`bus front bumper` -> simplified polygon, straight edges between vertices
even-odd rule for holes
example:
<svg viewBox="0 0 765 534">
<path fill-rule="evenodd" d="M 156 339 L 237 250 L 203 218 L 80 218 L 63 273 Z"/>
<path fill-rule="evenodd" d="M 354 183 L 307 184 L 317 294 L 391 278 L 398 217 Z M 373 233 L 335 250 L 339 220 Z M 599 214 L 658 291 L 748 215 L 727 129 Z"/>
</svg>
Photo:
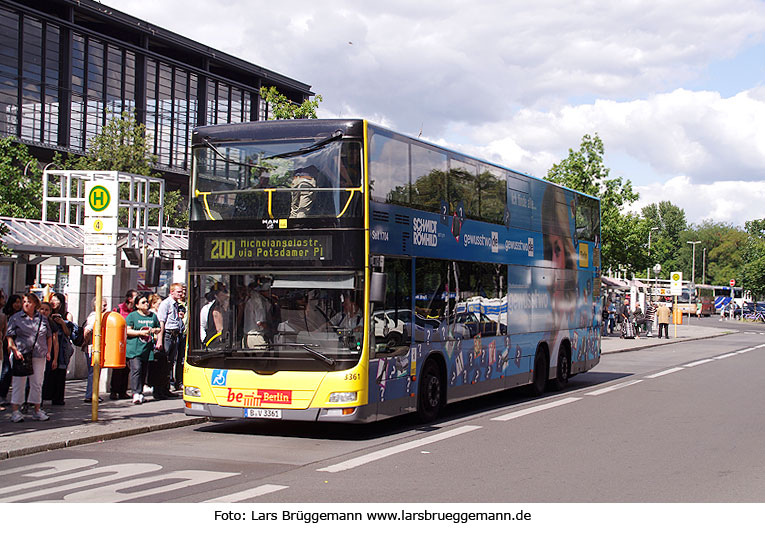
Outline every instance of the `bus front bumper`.
<svg viewBox="0 0 765 534">
<path fill-rule="evenodd" d="M 360 423 L 374 420 L 375 413 L 371 413 L 368 406 L 354 407 L 351 413 L 343 413 L 343 408 L 280 409 L 271 412 L 278 412 L 278 416 L 262 417 L 249 417 L 245 409 L 238 407 L 229 407 L 213 404 L 185 402 L 184 413 L 189 416 L 193 416 L 213 418 L 261 420 L 308 421 L 314 422 L 319 421 L 353 423 Z"/>
</svg>

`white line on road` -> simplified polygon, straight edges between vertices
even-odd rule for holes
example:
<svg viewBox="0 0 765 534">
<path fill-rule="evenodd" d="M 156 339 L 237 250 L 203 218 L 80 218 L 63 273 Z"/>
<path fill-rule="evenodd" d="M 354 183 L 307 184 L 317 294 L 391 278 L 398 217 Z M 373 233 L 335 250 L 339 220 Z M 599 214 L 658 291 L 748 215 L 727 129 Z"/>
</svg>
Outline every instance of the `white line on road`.
<svg viewBox="0 0 765 534">
<path fill-rule="evenodd" d="M 728 353 L 714 357 L 712 358 L 715 360 L 720 360 L 728 358 L 736 355 L 738 353 L 734 352 L 730 352 L 732 353 Z"/>
<path fill-rule="evenodd" d="M 287 489 L 289 486 L 266 484 L 254 488 L 204 501 L 206 503 L 230 503 L 246 501 L 246 500 L 264 495 L 285 489 Z"/>
<path fill-rule="evenodd" d="M 492 418 L 491 421 L 506 421 L 518 418 L 545 410 L 568 404 L 580 400 L 580 397 L 569 397 L 559 400 L 510 413 Z"/>
<path fill-rule="evenodd" d="M 371 453 L 343 462 L 323 468 L 317 469 L 318 471 L 334 473 L 350 469 L 384 458 L 419 447 L 463 434 L 475 430 L 483 428 L 479 426 L 467 425 L 458 428 L 422 438 L 406 443 Z"/>
<path fill-rule="evenodd" d="M 586 393 L 584 394 L 591 396 L 596 396 L 607 393 L 626 387 L 642 382 L 642 380 L 634 380 L 619 384 L 594 391 Z"/>
<path fill-rule="evenodd" d="M 689 368 L 708 363 L 713 361 L 713 359 L 709 358 L 708 359 L 704 359 L 692 362 L 684 365 L 684 367 Z"/>
<path fill-rule="evenodd" d="M 656 378 L 670 374 L 678 371 L 682 371 L 684 369 L 680 367 L 676 367 L 674 368 L 668 369 L 655 374 L 649 375 L 645 377 L 648 378 Z"/>
</svg>

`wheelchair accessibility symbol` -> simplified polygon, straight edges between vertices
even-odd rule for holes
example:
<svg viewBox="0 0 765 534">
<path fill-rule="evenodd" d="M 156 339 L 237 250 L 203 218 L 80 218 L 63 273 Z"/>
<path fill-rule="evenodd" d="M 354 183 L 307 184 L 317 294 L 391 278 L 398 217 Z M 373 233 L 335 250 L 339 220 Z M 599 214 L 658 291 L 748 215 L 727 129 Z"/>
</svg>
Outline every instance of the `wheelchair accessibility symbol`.
<svg viewBox="0 0 765 534">
<path fill-rule="evenodd" d="M 228 370 L 222 370 L 216 369 L 215 371 L 214 369 L 211 378 L 211 386 L 226 386 L 227 374 Z"/>
</svg>

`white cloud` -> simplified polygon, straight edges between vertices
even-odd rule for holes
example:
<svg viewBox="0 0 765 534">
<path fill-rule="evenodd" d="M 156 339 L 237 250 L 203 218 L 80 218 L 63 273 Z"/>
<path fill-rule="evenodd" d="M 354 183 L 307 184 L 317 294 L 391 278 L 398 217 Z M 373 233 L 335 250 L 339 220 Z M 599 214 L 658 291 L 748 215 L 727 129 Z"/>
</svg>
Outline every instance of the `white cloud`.
<svg viewBox="0 0 765 534">
<path fill-rule="evenodd" d="M 668 200 L 685 211 L 687 221 L 697 224 L 705 220 L 712 220 L 716 222 L 726 222 L 743 228 L 744 222 L 749 220 L 765 218 L 765 181 L 753 182 L 734 181 L 716 182 L 709 184 L 695 184 L 686 176 L 679 176 L 662 183 L 636 187 L 641 196 L 640 200 L 632 206 L 632 210 L 638 212 L 646 205 Z"/>
<path fill-rule="evenodd" d="M 621 103 L 603 100 L 591 104 L 565 107 L 552 111 L 522 110 L 502 123 L 489 124 L 474 129 L 473 143 L 478 147 L 483 147 L 508 166 L 542 176 L 551 165 L 566 156 L 568 148 L 578 149 L 582 135 L 597 133 L 604 142 L 606 158 L 615 151 L 622 152 L 637 161 L 645 162 L 659 175 L 682 174 L 693 178 L 694 183 L 710 183 L 728 180 L 753 181 L 765 180 L 765 101 L 760 98 L 761 90 L 740 93 L 728 99 L 712 92 L 695 92 L 679 89 L 670 93 L 656 95 L 647 99 Z M 619 173 L 635 182 L 642 182 L 642 178 Z"/>
<path fill-rule="evenodd" d="M 709 80 L 710 66 L 730 62 L 735 76 L 736 55 L 760 43 L 765 33 L 765 3 L 758 0 L 625 0 L 621 2 L 576 1 L 434 0 L 363 3 L 347 0 L 324 3 L 294 0 L 278 3 L 249 0 L 104 0 L 116 8 L 272 70 L 311 84 L 324 97 L 320 116 L 360 116 L 414 135 L 423 129 L 423 136 L 539 177 L 579 145 L 582 135 L 597 132 L 605 142 L 607 167 L 640 187 L 644 202 L 658 191 L 686 209 L 689 220 L 698 221 L 708 216 L 742 223 L 737 213 L 757 211 L 746 199 L 761 199 L 761 185 L 765 179 L 765 69 L 749 63 L 746 86 L 736 86 L 736 80 Z M 686 197 L 706 198 L 709 212 L 681 204 Z"/>
</svg>

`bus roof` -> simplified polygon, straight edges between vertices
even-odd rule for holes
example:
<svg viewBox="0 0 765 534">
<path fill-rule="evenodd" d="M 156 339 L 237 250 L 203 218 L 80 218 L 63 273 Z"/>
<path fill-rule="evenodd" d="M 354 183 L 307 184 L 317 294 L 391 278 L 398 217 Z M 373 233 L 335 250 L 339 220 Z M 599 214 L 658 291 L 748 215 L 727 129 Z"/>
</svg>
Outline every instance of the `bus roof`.
<svg viewBox="0 0 765 534">
<path fill-rule="evenodd" d="M 292 139 L 298 138 L 319 140 L 340 133 L 345 137 L 362 138 L 364 119 L 292 119 L 290 120 L 279 120 L 257 121 L 196 127 L 192 134 L 192 146 L 202 146 L 205 142 L 216 143 L 228 143 L 267 140 Z M 403 134 L 375 124 L 368 123 L 376 128 L 407 139 L 486 164 L 532 179 L 552 184 L 556 186 L 599 201 L 599 198 L 547 180 L 495 163 L 429 142 L 409 135 Z"/>
</svg>

